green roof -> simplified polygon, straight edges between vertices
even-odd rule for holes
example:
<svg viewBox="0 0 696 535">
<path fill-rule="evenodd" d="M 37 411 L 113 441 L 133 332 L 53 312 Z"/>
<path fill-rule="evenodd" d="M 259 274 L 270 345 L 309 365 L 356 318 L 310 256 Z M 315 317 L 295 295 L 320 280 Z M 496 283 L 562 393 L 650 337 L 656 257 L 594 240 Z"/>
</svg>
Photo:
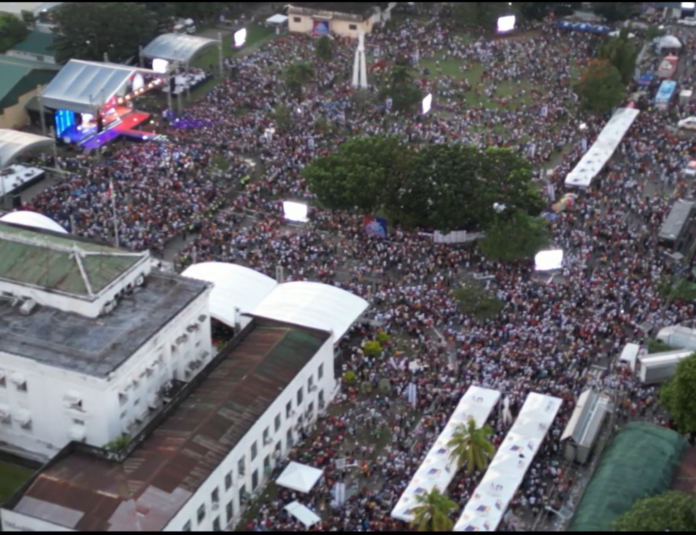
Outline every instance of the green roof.
<svg viewBox="0 0 696 535">
<path fill-rule="evenodd" d="M 604 454 L 576 510 L 568 531 L 611 531 L 613 522 L 630 509 L 636 500 L 657 495 L 668 490 L 672 480 L 687 446 L 686 440 L 674 431 L 654 424 L 637 422 L 626 425 L 614 438 Z"/>
<path fill-rule="evenodd" d="M 12 50 L 15 50 L 40 55 L 53 57 L 56 53 L 52 50 L 48 49 L 53 43 L 54 37 L 52 33 L 47 33 L 36 31 L 32 31 L 24 41 L 12 47 Z"/>
<path fill-rule="evenodd" d="M 77 239 L 68 235 L 64 236 L 29 230 L 0 223 L 0 279 L 80 296 L 91 296 L 87 285 L 88 281 L 94 296 L 141 260 L 142 256 L 135 255 L 118 249 Z M 87 280 L 83 276 L 79 264 L 74 254 L 74 247 L 82 252 L 81 261 Z"/>
<path fill-rule="evenodd" d="M 17 104 L 19 97 L 34 89 L 39 85 L 48 83 L 55 75 L 61 66 L 52 64 L 17 58 L 4 55 L 0 55 L 0 114 L 4 108 Z"/>
</svg>

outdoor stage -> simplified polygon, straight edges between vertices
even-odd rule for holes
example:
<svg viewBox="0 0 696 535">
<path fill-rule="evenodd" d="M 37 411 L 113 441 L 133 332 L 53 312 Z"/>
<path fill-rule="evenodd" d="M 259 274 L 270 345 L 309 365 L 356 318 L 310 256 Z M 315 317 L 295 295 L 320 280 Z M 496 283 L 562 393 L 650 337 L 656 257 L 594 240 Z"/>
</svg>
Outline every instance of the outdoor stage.
<svg viewBox="0 0 696 535">
<path fill-rule="evenodd" d="M 115 108 L 111 116 L 107 116 L 105 120 L 109 121 L 101 132 L 97 132 L 98 128 L 96 124 L 84 125 L 74 125 L 62 132 L 60 137 L 66 143 L 79 145 L 87 150 L 98 149 L 121 137 L 125 137 L 141 141 L 157 138 L 157 133 L 136 129 L 151 118 L 150 114 L 133 111 L 130 107 L 120 106 Z"/>
</svg>

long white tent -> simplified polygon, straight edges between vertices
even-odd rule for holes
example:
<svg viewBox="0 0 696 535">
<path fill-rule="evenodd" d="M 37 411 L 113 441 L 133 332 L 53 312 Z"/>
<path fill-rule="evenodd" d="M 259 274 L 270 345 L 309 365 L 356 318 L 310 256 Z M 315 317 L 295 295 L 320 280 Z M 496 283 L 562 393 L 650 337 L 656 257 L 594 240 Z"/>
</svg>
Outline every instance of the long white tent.
<svg viewBox="0 0 696 535">
<path fill-rule="evenodd" d="M 465 507 L 453 531 L 495 531 L 500 523 L 553 422 L 562 403 L 560 398 L 530 392 L 513 426 L 500 446 L 487 471 L 470 500 Z"/>
<path fill-rule="evenodd" d="M 430 492 L 435 486 L 444 493 L 451 482 L 457 469 L 456 462 L 450 456 L 451 449 L 447 444 L 458 424 L 466 424 L 469 418 L 473 418 L 478 429 L 485 424 L 501 396 L 499 391 L 473 386 L 466 391 L 442 432 L 428 453 L 391 513 L 391 517 L 410 523 L 414 517 L 412 509 L 417 503 L 417 496 Z"/>
<path fill-rule="evenodd" d="M 570 173 L 566 176 L 565 185 L 569 187 L 575 187 L 588 188 L 594 179 L 610 159 L 640 112 L 633 108 L 620 108 L 614 114 L 598 136 L 595 142 Z"/>
</svg>

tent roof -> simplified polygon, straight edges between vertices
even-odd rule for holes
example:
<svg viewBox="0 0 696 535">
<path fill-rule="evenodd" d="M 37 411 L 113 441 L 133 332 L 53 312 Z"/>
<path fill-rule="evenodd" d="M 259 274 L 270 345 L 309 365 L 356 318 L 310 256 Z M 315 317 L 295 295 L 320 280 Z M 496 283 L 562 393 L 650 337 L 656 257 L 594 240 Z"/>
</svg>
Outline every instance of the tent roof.
<svg viewBox="0 0 696 535">
<path fill-rule="evenodd" d="M 10 164 L 13 159 L 24 152 L 35 149 L 48 147 L 52 146 L 55 140 L 51 138 L 9 129 L 0 129 L 0 169 L 5 167 Z"/>
<path fill-rule="evenodd" d="M 67 234 L 67 231 L 63 227 L 53 220 L 42 214 L 36 212 L 26 211 L 14 211 L 6 214 L 0 218 L 1 222 L 21 225 L 29 227 L 47 230 L 60 233 Z"/>
<path fill-rule="evenodd" d="M 349 292 L 336 287 L 320 283 L 303 281 L 280 284 L 253 310 L 251 315 L 321 330 L 334 332 L 334 342 L 339 340 L 368 307 L 368 302 L 361 298 Z"/>
<path fill-rule="evenodd" d="M 66 109 L 81 113 L 90 113 L 110 99 L 135 73 L 139 72 L 157 75 L 155 72 L 137 67 L 107 63 L 90 62 L 79 60 L 70 60 L 59 72 L 43 92 L 42 99 L 45 107 L 56 109 Z"/>
<path fill-rule="evenodd" d="M 214 39 L 183 34 L 171 33 L 167 33 L 159 36 L 149 43 L 142 51 L 142 56 L 152 59 L 163 59 L 169 61 L 176 61 L 186 63 L 193 59 L 198 53 L 207 48 L 218 46 L 218 41 Z"/>
<path fill-rule="evenodd" d="M 659 41 L 659 48 L 681 48 L 682 44 L 676 36 L 670 35 L 666 35 L 661 37 Z"/>
<path fill-rule="evenodd" d="M 307 528 L 308 528 L 320 522 L 322 519 L 306 506 L 296 501 L 295 501 L 284 507 L 286 511 L 298 520 Z"/>
<path fill-rule="evenodd" d="M 323 475 L 323 470 L 292 461 L 288 465 L 277 479 L 275 484 L 300 492 L 309 493 Z"/>
<path fill-rule="evenodd" d="M 183 276 L 213 283 L 214 287 L 210 295 L 210 312 L 212 317 L 230 326 L 234 326 L 237 318 L 235 309 L 239 309 L 239 313 L 248 313 L 255 309 L 264 298 L 269 295 L 278 284 L 275 280 L 252 269 L 236 264 L 217 262 L 205 262 L 192 265 L 182 272 Z"/>
<path fill-rule="evenodd" d="M 271 24 L 281 24 L 287 21 L 288 19 L 289 18 L 285 15 L 281 14 L 274 14 L 265 21 L 266 23 Z"/>
</svg>

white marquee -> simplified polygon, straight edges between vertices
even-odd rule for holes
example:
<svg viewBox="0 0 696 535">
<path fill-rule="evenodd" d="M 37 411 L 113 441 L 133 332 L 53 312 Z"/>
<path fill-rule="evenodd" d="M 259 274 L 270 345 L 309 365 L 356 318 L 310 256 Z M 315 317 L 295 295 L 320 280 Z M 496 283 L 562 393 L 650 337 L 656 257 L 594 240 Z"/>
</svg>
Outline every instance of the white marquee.
<svg viewBox="0 0 696 535">
<path fill-rule="evenodd" d="M 487 471 L 454 527 L 454 531 L 495 531 L 499 525 L 548 431 L 562 403 L 560 398 L 530 392 L 513 426 L 500 446 Z"/>
<path fill-rule="evenodd" d="M 467 391 L 460 401 L 445 427 L 428 453 L 391 513 L 391 517 L 410 523 L 414 517 L 411 509 L 417 504 L 417 496 L 426 494 L 436 487 L 444 493 L 452 480 L 457 469 L 456 462 L 450 458 L 451 449 L 447 445 L 458 424 L 467 424 L 469 418 L 473 418 L 478 429 L 485 424 L 501 396 L 499 391 L 472 386 Z"/>
<path fill-rule="evenodd" d="M 42 214 L 29 211 L 14 211 L 6 214 L 0 218 L 1 222 L 14 224 L 61 233 L 67 234 L 67 230 L 53 220 Z"/>
</svg>

